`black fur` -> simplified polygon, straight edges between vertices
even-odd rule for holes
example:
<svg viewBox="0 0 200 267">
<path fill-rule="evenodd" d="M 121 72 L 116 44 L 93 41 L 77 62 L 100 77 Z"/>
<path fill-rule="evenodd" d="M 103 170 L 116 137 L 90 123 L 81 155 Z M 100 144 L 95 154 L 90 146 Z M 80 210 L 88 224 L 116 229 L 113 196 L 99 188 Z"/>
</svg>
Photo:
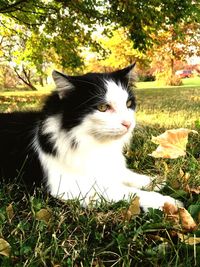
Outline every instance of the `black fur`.
<svg viewBox="0 0 200 267">
<path fill-rule="evenodd" d="M 16 179 L 23 181 L 28 188 L 32 188 L 34 186 L 40 186 L 42 179 L 43 175 L 41 166 L 37 156 L 34 152 L 32 145 L 36 125 L 41 116 L 41 112 L 19 112 L 21 113 L 0 114 L 0 178 L 4 180 L 4 181 Z"/>
</svg>

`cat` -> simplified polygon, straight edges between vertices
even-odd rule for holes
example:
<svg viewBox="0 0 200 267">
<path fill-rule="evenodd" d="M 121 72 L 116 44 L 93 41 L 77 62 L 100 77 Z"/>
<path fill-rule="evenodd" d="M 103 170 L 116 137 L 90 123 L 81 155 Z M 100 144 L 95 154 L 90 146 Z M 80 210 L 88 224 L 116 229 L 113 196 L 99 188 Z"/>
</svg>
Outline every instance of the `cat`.
<svg viewBox="0 0 200 267">
<path fill-rule="evenodd" d="M 134 173 L 126 167 L 126 162 L 122 152 L 124 145 L 130 141 L 135 124 L 135 112 L 136 102 L 130 82 L 130 75 L 134 67 L 133 64 L 123 69 L 106 73 L 88 73 L 81 76 L 69 76 L 54 70 L 52 75 L 56 85 L 56 89 L 47 99 L 41 111 L 33 112 L 18 112 L 0 114 L 0 178 L 7 182 L 15 179 L 23 181 L 27 188 L 33 188 L 43 185 L 46 191 L 55 197 L 63 199 L 69 199 L 78 198 L 85 207 L 92 202 L 98 203 L 102 199 L 110 201 L 119 201 L 134 194 L 139 197 L 140 206 L 146 211 L 150 208 L 162 209 L 165 202 L 181 205 L 181 203 L 168 196 L 164 196 L 157 192 L 141 190 L 151 184 L 151 177 Z"/>
</svg>

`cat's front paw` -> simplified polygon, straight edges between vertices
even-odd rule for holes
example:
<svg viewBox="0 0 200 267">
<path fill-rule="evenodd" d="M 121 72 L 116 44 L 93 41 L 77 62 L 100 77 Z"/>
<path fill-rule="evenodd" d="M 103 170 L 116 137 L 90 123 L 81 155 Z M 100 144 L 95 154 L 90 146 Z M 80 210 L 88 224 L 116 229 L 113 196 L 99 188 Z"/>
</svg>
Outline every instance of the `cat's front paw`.
<svg viewBox="0 0 200 267">
<path fill-rule="evenodd" d="M 164 196 L 159 193 L 155 192 L 151 192 L 141 191 L 138 195 L 140 198 L 140 205 L 142 209 L 146 212 L 147 212 L 149 208 L 159 209 L 162 210 L 163 208 L 165 203 L 169 203 L 179 207 L 183 207 L 183 203 L 180 201 L 173 198 L 169 196 Z"/>
<path fill-rule="evenodd" d="M 123 182 L 124 185 L 128 187 L 131 187 L 140 189 L 144 188 L 142 189 L 149 189 L 147 188 L 151 185 L 152 181 L 152 178 L 148 176 L 139 174 L 132 172 L 129 171 L 125 177 L 125 180 Z"/>
</svg>

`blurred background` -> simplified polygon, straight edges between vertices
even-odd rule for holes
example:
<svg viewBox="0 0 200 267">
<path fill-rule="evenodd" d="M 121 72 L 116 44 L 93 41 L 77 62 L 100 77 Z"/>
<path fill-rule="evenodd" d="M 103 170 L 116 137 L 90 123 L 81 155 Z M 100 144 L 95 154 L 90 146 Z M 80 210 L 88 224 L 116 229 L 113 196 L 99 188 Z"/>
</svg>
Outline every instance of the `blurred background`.
<svg viewBox="0 0 200 267">
<path fill-rule="evenodd" d="M 165 85 L 169 86 L 191 85 L 200 84 L 200 13 L 199 0 L 147 0 L 77 0 L 73 1 L 59 0 L 35 0 L 24 1 L 0 0 L 0 91 L 17 90 L 39 90 L 52 88 L 52 82 L 51 73 L 54 68 L 69 74 L 76 74 L 90 72 L 101 72 L 113 70 L 124 67 L 136 61 L 137 82 L 156 81 L 156 83 L 141 84 L 142 87 Z M 189 81 L 183 82 L 186 77 Z"/>
</svg>

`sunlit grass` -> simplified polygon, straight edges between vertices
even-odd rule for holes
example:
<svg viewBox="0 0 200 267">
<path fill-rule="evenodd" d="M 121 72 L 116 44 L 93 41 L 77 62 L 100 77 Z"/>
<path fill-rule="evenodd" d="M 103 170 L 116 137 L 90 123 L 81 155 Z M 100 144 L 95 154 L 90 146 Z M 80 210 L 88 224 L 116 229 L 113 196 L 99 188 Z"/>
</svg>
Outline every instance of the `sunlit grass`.
<svg viewBox="0 0 200 267">
<path fill-rule="evenodd" d="M 194 127 L 196 123 L 200 118 L 200 87 L 194 88 L 186 88 L 180 87 L 182 88 L 148 89 L 136 89 L 135 91 L 137 99 L 137 119 L 138 123 L 155 126 L 165 127 L 169 128 L 176 127 Z"/>
<path fill-rule="evenodd" d="M 150 89 L 157 88 L 179 88 L 196 87 L 200 87 L 200 78 L 199 76 L 195 76 L 197 77 L 194 77 L 182 79 L 182 86 L 170 86 L 160 85 L 160 82 L 155 81 L 145 82 L 137 82 L 136 84 L 137 88 L 142 88 L 140 89 L 148 88 L 152 88 Z"/>
</svg>

